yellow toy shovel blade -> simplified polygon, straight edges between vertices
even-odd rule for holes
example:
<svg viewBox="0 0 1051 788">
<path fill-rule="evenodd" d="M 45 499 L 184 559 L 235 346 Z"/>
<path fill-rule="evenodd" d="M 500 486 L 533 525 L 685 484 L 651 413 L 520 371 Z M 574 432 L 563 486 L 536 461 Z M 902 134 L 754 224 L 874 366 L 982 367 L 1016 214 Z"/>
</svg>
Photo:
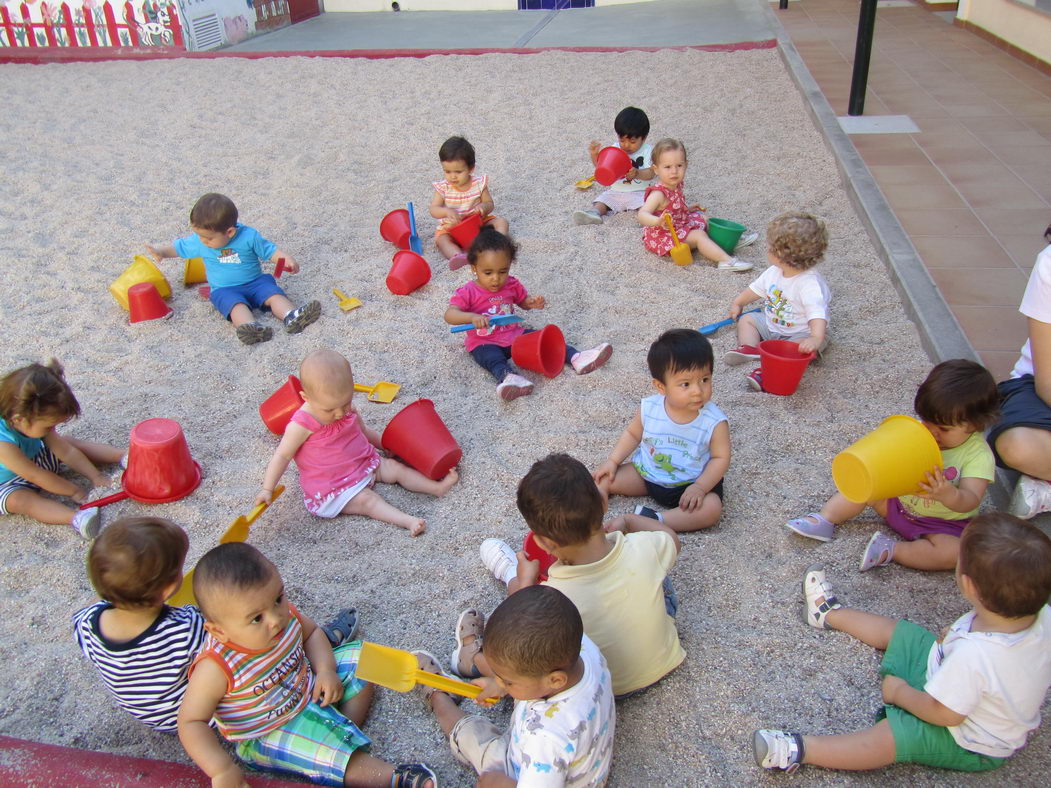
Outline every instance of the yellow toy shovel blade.
<svg viewBox="0 0 1051 788">
<path fill-rule="evenodd" d="M 593 186 L 594 182 L 594 177 L 592 176 L 585 179 L 576 182 L 575 187 L 580 190 L 588 190 Z"/>
<path fill-rule="evenodd" d="M 390 403 L 396 396 L 402 387 L 398 384 L 384 381 L 380 381 L 374 386 L 370 386 L 355 383 L 354 388 L 356 392 L 369 393 L 368 397 L 369 401 L 386 403 Z"/>
<path fill-rule="evenodd" d="M 332 292 L 339 300 L 339 306 L 343 312 L 347 312 L 356 308 L 362 306 L 362 302 L 357 298 L 347 296 L 338 289 L 333 288 Z"/>
<path fill-rule="evenodd" d="M 361 679 L 400 692 L 409 692 L 419 683 L 470 698 L 477 698 L 481 691 L 479 686 L 425 671 L 419 669 L 417 658 L 410 652 L 370 642 L 363 642 L 355 675 Z"/>
<path fill-rule="evenodd" d="M 688 245 L 679 241 L 670 215 L 665 212 L 664 217 L 674 244 L 670 251 L 670 255 L 674 263 L 679 266 L 690 265 L 693 261 L 692 251 Z"/>
</svg>

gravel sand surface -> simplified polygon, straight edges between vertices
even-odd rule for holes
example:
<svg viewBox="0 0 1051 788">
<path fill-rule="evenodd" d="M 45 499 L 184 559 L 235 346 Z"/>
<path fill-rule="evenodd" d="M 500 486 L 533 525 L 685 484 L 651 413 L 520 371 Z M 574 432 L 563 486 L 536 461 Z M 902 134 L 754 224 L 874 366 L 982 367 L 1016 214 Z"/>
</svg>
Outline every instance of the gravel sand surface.
<svg viewBox="0 0 1051 788">
<path fill-rule="evenodd" d="M 687 196 L 711 212 L 760 230 L 780 210 L 799 208 L 825 216 L 832 238 L 823 271 L 832 288 L 831 349 L 790 398 L 756 394 L 745 383 L 746 368 L 715 364 L 715 400 L 729 416 L 734 449 L 721 524 L 686 538 L 673 578 L 682 603 L 678 626 L 689 658 L 654 690 L 620 705 L 612 787 L 778 782 L 753 765 L 749 734 L 758 726 L 838 733 L 869 725 L 880 703 L 876 652 L 842 634 L 812 630 L 802 622 L 799 580 L 809 563 L 823 562 L 844 601 L 939 629 L 967 609 L 949 574 L 922 574 L 895 566 L 859 575 L 855 561 L 877 521 L 866 514 L 826 545 L 803 540 L 781 527 L 785 519 L 815 509 L 833 489 L 828 466 L 836 453 L 892 412 L 906 412 L 930 362 L 839 182 L 835 166 L 775 51 L 663 53 L 498 55 L 369 61 L 296 58 L 0 67 L 0 149 L 5 166 L 0 205 L 0 316 L 3 322 L 2 370 L 54 355 L 62 360 L 84 412 L 66 431 L 81 438 L 121 442 L 142 419 L 161 415 L 179 420 L 206 478 L 192 497 L 167 505 L 118 504 L 103 511 L 106 519 L 146 511 L 175 519 L 191 533 L 191 563 L 212 546 L 235 515 L 248 511 L 277 440 L 261 424 L 256 408 L 315 347 L 331 346 L 348 356 L 360 381 L 392 380 L 404 386 L 393 405 L 357 401 L 366 423 L 380 430 L 402 405 L 429 397 L 464 450 L 461 483 L 443 501 L 385 488 L 387 500 L 428 519 L 424 537 L 358 518 L 314 519 L 302 508 L 294 469 L 284 477 L 290 491 L 255 525 L 250 539 L 280 567 L 292 598 L 304 612 L 322 620 L 348 604 L 360 609 L 366 638 L 447 656 L 457 612 L 468 606 L 491 610 L 503 593 L 480 565 L 476 546 L 488 535 L 519 542 L 526 531 L 514 505 L 514 486 L 535 459 L 565 450 L 595 468 L 651 388 L 644 352 L 662 330 L 719 320 L 752 275 L 721 273 L 699 262 L 683 270 L 644 251 L 635 218 L 621 214 L 601 226 L 573 227 L 569 215 L 591 201 L 571 185 L 589 173 L 588 140 L 613 140 L 612 118 L 624 105 L 640 105 L 652 119 L 651 139 L 680 136 L 690 151 Z M 70 614 L 94 599 L 82 567 L 85 546 L 68 531 L 9 516 L 0 548 L 0 643 L 7 677 L 0 688 L 0 733 L 71 746 L 175 760 L 186 759 L 176 738 L 151 734 L 117 710 L 70 637 Z M 442 140 L 459 132 L 470 139 L 521 250 L 515 273 L 549 308 L 528 316 L 535 326 L 555 322 L 579 348 L 608 339 L 616 349 L 610 364 L 592 375 L 538 380 L 535 394 L 506 405 L 440 318 L 449 297 L 469 271 L 449 272 L 430 243 L 435 223 L 426 213 Z M 324 315 L 304 333 L 248 348 L 182 278 L 182 261 L 167 261 L 174 318 L 131 326 L 106 289 L 146 241 L 166 242 L 187 232 L 188 209 L 200 194 L 214 189 L 234 198 L 243 219 L 299 259 L 304 271 L 281 279 L 292 300 L 322 299 Z M 381 691 L 367 727 L 381 758 L 428 760 L 448 785 L 472 785 L 417 698 Z M 902 766 L 854 777 L 808 768 L 807 784 L 978 785 L 1044 783 L 1051 764 L 1046 725 L 997 775 L 973 776 Z M 393 251 L 376 230 L 382 215 L 415 200 L 434 277 L 407 298 L 390 295 L 383 282 Z M 347 315 L 337 309 L 333 286 L 365 303 Z M 714 338 L 717 360 L 734 342 L 726 329 Z M 743 255 L 763 270 L 763 240 Z M 611 514 L 628 511 L 635 501 L 614 497 Z"/>
</svg>

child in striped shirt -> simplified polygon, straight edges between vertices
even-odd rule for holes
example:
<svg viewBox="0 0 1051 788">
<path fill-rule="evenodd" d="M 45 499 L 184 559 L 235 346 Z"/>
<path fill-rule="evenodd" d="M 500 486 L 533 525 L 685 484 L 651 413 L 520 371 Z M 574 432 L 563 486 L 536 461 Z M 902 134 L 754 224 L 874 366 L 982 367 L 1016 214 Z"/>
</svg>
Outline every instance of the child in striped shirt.
<svg viewBox="0 0 1051 788">
<path fill-rule="evenodd" d="M 474 148 L 464 137 L 454 136 L 445 141 L 438 152 L 446 180 L 432 183 L 435 193 L 430 206 L 430 215 L 440 221 L 435 234 L 436 245 L 448 261 L 450 270 L 456 270 L 467 264 L 466 251 L 459 246 L 449 233 L 449 229 L 465 219 L 472 213 L 480 214 L 483 225 L 488 225 L 504 235 L 510 233 L 507 220 L 492 215 L 494 202 L 489 190 L 488 175 L 474 175 L 476 161 Z"/>
<path fill-rule="evenodd" d="M 203 649 L 190 668 L 190 680 L 178 718 L 179 736 L 188 754 L 211 778 L 213 788 L 246 785 L 241 771 L 208 727 L 213 718 L 222 736 L 234 743 L 238 757 L 253 767 L 300 775 L 317 784 L 332 786 L 356 785 L 383 788 L 438 788 L 434 772 L 423 764 L 392 765 L 366 753 L 372 741 L 360 731 L 372 701 L 373 687 L 355 676 L 361 645 L 358 640 L 333 649 L 323 631 L 288 602 L 279 570 L 255 548 L 245 543 L 226 543 L 211 550 L 199 561 L 194 574 L 193 589 L 204 616 L 207 635 Z"/>
<path fill-rule="evenodd" d="M 183 564 L 189 541 L 183 529 L 172 521 L 155 517 L 126 517 L 113 522 L 93 543 L 86 560 L 90 579 L 102 601 L 81 610 L 73 616 L 74 633 L 79 647 L 98 669 L 103 681 L 121 708 L 152 729 L 174 733 L 179 707 L 186 689 L 188 668 L 204 642 L 204 620 L 195 606 L 171 607 L 163 603 L 180 588 Z"/>
</svg>

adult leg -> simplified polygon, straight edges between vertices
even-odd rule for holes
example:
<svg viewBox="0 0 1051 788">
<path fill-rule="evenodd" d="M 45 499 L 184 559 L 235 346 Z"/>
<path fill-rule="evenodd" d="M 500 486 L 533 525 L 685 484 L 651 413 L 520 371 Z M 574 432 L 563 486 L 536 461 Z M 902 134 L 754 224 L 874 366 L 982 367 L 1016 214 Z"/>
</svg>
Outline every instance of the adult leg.
<svg viewBox="0 0 1051 788">
<path fill-rule="evenodd" d="M 884 719 L 871 728 L 849 734 L 826 736 L 807 735 L 803 737 L 804 750 L 803 762 L 831 769 L 846 770 L 867 770 L 879 768 L 895 762 L 896 750 L 893 734 L 888 721 Z"/>
<path fill-rule="evenodd" d="M 719 520 L 723 509 L 721 500 L 717 494 L 710 492 L 703 499 L 701 506 L 691 511 L 687 511 L 679 507 L 662 512 L 663 522 L 677 532 L 685 532 L 698 530 L 715 525 Z"/>
<path fill-rule="evenodd" d="M 5 507 L 8 513 L 28 516 L 33 519 L 46 524 L 60 524 L 67 525 L 71 524 L 76 511 L 60 502 L 47 498 L 30 489 L 19 489 L 10 493 L 5 502 Z"/>
<path fill-rule="evenodd" d="M 955 569 L 959 553 L 960 538 L 947 534 L 936 533 L 924 535 L 913 541 L 898 541 L 894 548 L 893 561 L 907 567 L 928 571 L 949 570 Z"/>
<path fill-rule="evenodd" d="M 371 489 L 363 489 L 348 502 L 342 511 L 343 514 L 355 514 L 362 515 L 403 528 L 409 531 L 411 536 L 418 536 L 426 530 L 426 521 L 403 512 L 385 501 L 381 496 Z"/>
<path fill-rule="evenodd" d="M 1051 431 L 1030 427 L 1013 427 L 1002 432 L 995 440 L 995 448 L 1004 464 L 1034 478 L 1051 481 Z"/>
</svg>

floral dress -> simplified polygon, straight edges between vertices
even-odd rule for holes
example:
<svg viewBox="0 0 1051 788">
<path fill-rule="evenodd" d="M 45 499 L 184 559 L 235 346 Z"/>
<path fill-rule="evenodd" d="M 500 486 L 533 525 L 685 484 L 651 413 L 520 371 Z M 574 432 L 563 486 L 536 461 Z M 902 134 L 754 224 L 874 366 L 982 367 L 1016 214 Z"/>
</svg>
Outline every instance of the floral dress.
<svg viewBox="0 0 1051 788">
<path fill-rule="evenodd" d="M 708 222 L 700 211 L 689 212 L 681 184 L 674 190 L 662 184 L 657 184 L 646 189 L 645 195 L 646 199 L 654 191 L 659 191 L 668 201 L 662 212 L 670 214 L 679 241 L 684 242 L 687 235 L 695 229 L 705 230 Z M 647 250 L 661 256 L 667 255 L 675 244 L 663 216 L 659 225 L 644 228 L 643 242 Z"/>
</svg>

